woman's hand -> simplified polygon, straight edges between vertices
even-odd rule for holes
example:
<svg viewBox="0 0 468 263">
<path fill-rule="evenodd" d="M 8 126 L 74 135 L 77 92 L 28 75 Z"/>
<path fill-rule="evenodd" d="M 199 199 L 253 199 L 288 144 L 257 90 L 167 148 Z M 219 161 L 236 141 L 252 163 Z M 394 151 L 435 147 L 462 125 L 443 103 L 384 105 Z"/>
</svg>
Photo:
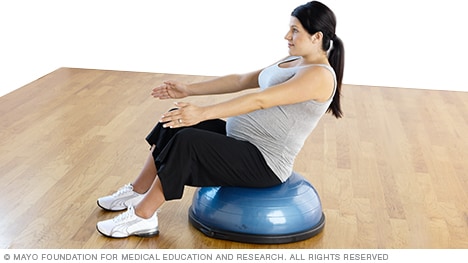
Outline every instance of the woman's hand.
<svg viewBox="0 0 468 263">
<path fill-rule="evenodd" d="M 178 107 L 177 108 L 168 112 L 163 114 L 159 122 L 164 123 L 162 127 L 168 128 L 166 127 L 173 128 L 177 128 L 196 125 L 205 119 L 203 119 L 204 108 L 185 102 L 178 102 L 174 104 Z"/>
<path fill-rule="evenodd" d="M 154 98 L 165 99 L 175 99 L 187 97 L 189 94 L 188 89 L 188 85 L 185 84 L 177 81 L 164 81 L 163 84 L 153 89 L 151 94 Z"/>
</svg>

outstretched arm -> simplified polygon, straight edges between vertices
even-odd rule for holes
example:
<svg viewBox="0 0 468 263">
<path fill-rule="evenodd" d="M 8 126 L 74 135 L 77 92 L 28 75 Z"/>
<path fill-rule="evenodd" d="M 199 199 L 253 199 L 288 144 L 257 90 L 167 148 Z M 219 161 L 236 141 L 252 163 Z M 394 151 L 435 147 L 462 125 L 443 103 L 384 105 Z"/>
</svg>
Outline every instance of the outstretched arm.
<svg viewBox="0 0 468 263">
<path fill-rule="evenodd" d="M 177 109 L 164 114 L 160 121 L 165 123 L 165 127 L 171 127 L 173 128 L 193 125 L 205 120 L 235 116 L 261 109 L 269 108 L 274 106 L 291 104 L 303 102 L 309 100 L 315 100 L 321 102 L 328 100 L 333 93 L 334 83 L 334 79 L 332 75 L 328 70 L 321 67 L 310 67 L 300 71 L 288 81 L 262 91 L 246 94 L 224 102 L 212 105 L 200 107 L 186 102 L 176 102 Z"/>
<path fill-rule="evenodd" d="M 216 94 L 220 94 L 231 93 L 241 91 L 247 89 L 257 88 L 259 86 L 258 81 L 258 77 L 261 71 L 260 69 L 256 71 L 244 74 L 234 74 L 225 76 L 202 82 L 194 83 L 189 85 L 190 95 L 199 95 Z"/>
<path fill-rule="evenodd" d="M 258 76 L 262 70 L 259 70 L 254 72 L 243 74 L 234 74 L 216 78 L 206 81 L 190 84 L 186 84 L 176 81 L 166 81 L 161 85 L 153 89 L 151 95 L 156 98 L 163 99 L 170 99 L 183 98 L 188 96 L 199 95 L 220 94 L 237 92 L 243 90 L 258 87 Z"/>
</svg>

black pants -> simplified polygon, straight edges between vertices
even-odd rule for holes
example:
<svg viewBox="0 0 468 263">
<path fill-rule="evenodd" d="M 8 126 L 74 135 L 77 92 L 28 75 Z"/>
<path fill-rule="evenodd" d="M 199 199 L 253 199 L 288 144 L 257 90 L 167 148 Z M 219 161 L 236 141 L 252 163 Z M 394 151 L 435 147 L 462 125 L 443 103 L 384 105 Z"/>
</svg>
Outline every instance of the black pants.
<svg viewBox="0 0 468 263">
<path fill-rule="evenodd" d="M 249 142 L 236 139 L 226 136 L 225 121 L 221 120 L 210 120 L 198 124 L 194 126 L 174 129 L 164 128 L 159 122 L 145 139 L 148 143 L 156 146 L 154 150 L 153 155 L 166 200 L 181 199 L 185 185 L 198 187 L 209 186 L 269 187 L 280 184 L 280 180 L 269 167 L 258 148 Z"/>
</svg>

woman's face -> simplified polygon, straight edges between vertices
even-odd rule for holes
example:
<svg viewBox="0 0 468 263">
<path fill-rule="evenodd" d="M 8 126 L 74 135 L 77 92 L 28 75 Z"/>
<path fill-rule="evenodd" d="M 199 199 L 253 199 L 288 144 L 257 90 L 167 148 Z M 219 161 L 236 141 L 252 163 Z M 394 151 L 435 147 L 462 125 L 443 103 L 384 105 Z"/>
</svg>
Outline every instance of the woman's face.
<svg viewBox="0 0 468 263">
<path fill-rule="evenodd" d="M 292 16 L 290 22 L 290 27 L 288 32 L 285 37 L 288 42 L 289 54 L 293 56 L 303 56 L 307 55 L 316 50 L 315 39 L 314 35 L 310 35 L 303 27 L 299 20 L 296 17 Z"/>
</svg>

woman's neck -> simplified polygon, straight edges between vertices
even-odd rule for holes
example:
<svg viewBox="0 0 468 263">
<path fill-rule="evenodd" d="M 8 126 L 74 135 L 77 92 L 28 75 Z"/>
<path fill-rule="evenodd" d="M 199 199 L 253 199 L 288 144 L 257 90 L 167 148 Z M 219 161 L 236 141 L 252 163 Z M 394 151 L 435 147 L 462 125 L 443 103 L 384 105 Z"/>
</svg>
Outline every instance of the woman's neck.
<svg viewBox="0 0 468 263">
<path fill-rule="evenodd" d="M 326 54 L 327 53 L 319 54 L 312 54 L 314 55 L 301 56 L 301 60 L 299 64 L 301 65 L 320 64 L 329 64 L 328 58 Z"/>
</svg>

